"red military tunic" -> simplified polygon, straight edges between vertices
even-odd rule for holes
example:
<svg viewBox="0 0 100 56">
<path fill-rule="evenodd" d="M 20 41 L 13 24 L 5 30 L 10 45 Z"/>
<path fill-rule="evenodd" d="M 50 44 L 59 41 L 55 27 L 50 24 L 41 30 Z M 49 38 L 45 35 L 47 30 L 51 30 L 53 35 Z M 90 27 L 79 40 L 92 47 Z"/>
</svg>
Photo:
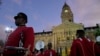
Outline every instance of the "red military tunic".
<svg viewBox="0 0 100 56">
<path fill-rule="evenodd" d="M 28 48 L 29 44 L 30 46 L 30 50 L 32 53 L 34 46 L 34 32 L 32 27 L 31 27 L 22 26 L 18 27 L 15 31 L 10 34 L 7 41 L 5 45 L 5 47 L 8 46 L 19 47 L 19 42 L 21 39 L 21 33 L 23 37 L 23 46 L 24 48 Z M 16 51 L 12 50 L 14 51 L 9 50 L 5 50 L 7 51 L 4 51 L 4 56 L 7 56 L 11 54 L 16 54 Z M 33 54 L 28 55 L 31 56 Z"/>
<path fill-rule="evenodd" d="M 36 56 L 45 56 L 44 53 L 40 53 Z"/>
<path fill-rule="evenodd" d="M 99 46 L 96 42 L 95 44 L 95 53 L 96 55 L 94 56 L 100 56 L 100 44 Z"/>
<path fill-rule="evenodd" d="M 94 43 L 95 42 L 93 42 L 90 40 L 86 38 L 79 38 L 75 40 L 74 40 L 72 44 L 70 55 L 71 56 L 95 56 L 97 48 L 96 47 Z"/>
<path fill-rule="evenodd" d="M 44 56 L 57 56 L 55 50 L 50 49 L 52 50 L 47 50 L 44 52 Z"/>
</svg>

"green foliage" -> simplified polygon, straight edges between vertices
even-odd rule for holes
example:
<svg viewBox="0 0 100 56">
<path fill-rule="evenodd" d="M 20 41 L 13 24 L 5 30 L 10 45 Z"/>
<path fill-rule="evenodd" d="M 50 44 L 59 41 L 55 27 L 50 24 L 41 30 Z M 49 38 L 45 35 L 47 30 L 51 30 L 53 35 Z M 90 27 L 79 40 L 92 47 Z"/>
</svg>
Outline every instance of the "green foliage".
<svg viewBox="0 0 100 56">
<path fill-rule="evenodd" d="M 97 29 L 95 32 L 95 36 L 100 36 L 100 29 Z"/>
</svg>

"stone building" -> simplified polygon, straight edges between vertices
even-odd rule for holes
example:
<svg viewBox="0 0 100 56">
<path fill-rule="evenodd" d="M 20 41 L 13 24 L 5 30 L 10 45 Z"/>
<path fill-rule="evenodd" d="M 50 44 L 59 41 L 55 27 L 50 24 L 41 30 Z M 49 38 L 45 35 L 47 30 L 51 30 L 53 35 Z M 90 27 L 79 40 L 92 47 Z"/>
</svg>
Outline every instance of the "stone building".
<svg viewBox="0 0 100 56">
<path fill-rule="evenodd" d="M 65 3 L 62 8 L 61 17 L 62 23 L 57 26 L 52 27 L 52 31 L 46 31 L 48 32 L 42 31 L 44 32 L 39 32 L 35 33 L 35 43 L 39 42 L 37 41 L 42 41 L 46 44 L 45 45 L 47 45 L 47 43 L 51 42 L 53 45 L 53 49 L 54 49 L 61 53 L 64 51 L 67 51 L 64 53 L 69 53 L 71 45 L 71 44 L 74 38 L 75 40 L 76 36 L 76 30 L 81 29 L 83 29 L 83 25 L 81 24 L 74 23 L 73 18 L 73 14 L 69 6 Z"/>
<path fill-rule="evenodd" d="M 99 34 L 100 36 L 100 24 L 96 24 L 96 26 L 84 27 L 85 33 L 86 31 L 86 36 L 95 42 L 96 41 L 95 38 L 96 40 L 96 35 L 98 35 Z"/>
</svg>

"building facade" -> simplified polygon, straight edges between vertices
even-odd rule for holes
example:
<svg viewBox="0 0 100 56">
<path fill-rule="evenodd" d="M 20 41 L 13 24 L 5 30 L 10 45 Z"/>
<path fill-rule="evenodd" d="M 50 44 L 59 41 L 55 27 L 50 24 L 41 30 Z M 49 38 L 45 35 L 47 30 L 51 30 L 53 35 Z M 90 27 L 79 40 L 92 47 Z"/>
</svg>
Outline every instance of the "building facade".
<svg viewBox="0 0 100 56">
<path fill-rule="evenodd" d="M 35 33 L 35 43 L 36 43 L 40 40 L 44 42 L 46 46 L 47 44 L 47 43 L 51 42 L 53 46 L 53 50 L 54 49 L 60 53 L 64 53 L 65 52 L 66 53 L 65 56 L 69 54 L 70 50 L 71 44 L 74 38 L 75 40 L 76 36 L 76 30 L 81 29 L 83 29 L 83 25 L 81 24 L 74 23 L 73 18 L 73 14 L 69 6 L 65 3 L 62 8 L 61 17 L 62 23 L 57 26 L 52 27 L 52 31 L 44 32 L 46 31 L 40 32 Z"/>
<path fill-rule="evenodd" d="M 100 35 L 100 24 L 96 24 L 96 26 L 86 27 L 84 27 L 85 33 L 86 31 L 86 36 L 95 42 L 96 40 L 96 36 Z"/>
</svg>

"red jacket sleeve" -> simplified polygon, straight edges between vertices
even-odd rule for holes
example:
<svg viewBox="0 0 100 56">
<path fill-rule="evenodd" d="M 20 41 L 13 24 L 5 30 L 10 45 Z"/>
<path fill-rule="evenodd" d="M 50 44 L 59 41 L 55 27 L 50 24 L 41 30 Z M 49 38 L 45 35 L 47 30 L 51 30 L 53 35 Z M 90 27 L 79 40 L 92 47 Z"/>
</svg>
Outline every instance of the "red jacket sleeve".
<svg viewBox="0 0 100 56">
<path fill-rule="evenodd" d="M 53 52 L 53 56 L 57 56 L 56 51 L 55 50 L 51 51 Z"/>
<path fill-rule="evenodd" d="M 71 56 L 77 56 L 77 45 L 76 41 L 73 41 L 71 48 L 70 55 Z"/>
<path fill-rule="evenodd" d="M 79 55 L 83 52 L 81 52 L 81 48 L 78 42 L 78 40 L 74 40 L 71 47 L 70 56 L 81 56 Z"/>
<path fill-rule="evenodd" d="M 100 46 L 95 43 L 94 46 L 94 48 L 96 56 L 100 56 Z"/>
<path fill-rule="evenodd" d="M 32 53 L 34 46 L 34 31 L 32 27 L 28 27 L 27 30 L 26 30 L 22 33 L 24 34 L 24 38 L 23 42 L 24 40 L 23 46 L 24 48 L 28 48 L 29 44 L 30 46 L 30 50 Z"/>
</svg>

